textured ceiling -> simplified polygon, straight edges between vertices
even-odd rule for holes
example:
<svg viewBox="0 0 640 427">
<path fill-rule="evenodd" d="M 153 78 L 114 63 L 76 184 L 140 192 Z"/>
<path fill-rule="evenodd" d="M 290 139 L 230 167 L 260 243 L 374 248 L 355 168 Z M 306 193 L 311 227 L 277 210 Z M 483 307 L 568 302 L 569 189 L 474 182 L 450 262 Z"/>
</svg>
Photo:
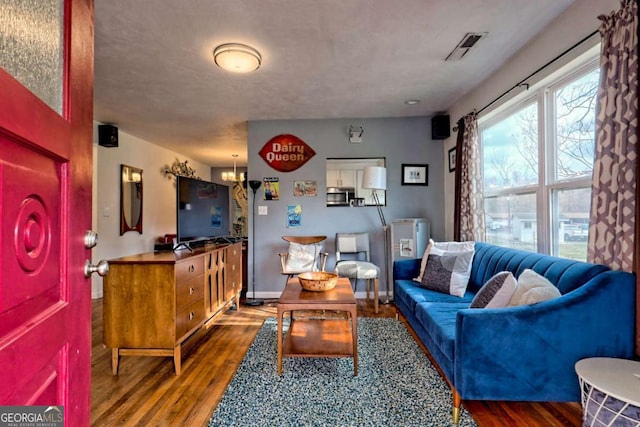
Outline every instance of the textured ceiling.
<svg viewBox="0 0 640 427">
<path fill-rule="evenodd" d="M 95 120 L 116 125 L 125 132 L 212 166 L 227 166 L 233 163 L 232 154 L 238 154 L 238 164 L 246 164 L 247 120 L 393 117 L 429 115 L 447 110 L 454 102 L 487 77 L 571 4 L 574 0 L 191 0 L 97 0 L 95 4 Z M 261 52 L 264 64 L 257 72 L 243 75 L 225 73 L 214 65 L 211 52 L 218 44 L 236 42 L 251 45 Z M 467 32 L 489 32 L 460 62 L 444 62 L 445 58 Z M 411 107 L 403 103 L 409 99 L 420 99 L 420 103 Z"/>
</svg>

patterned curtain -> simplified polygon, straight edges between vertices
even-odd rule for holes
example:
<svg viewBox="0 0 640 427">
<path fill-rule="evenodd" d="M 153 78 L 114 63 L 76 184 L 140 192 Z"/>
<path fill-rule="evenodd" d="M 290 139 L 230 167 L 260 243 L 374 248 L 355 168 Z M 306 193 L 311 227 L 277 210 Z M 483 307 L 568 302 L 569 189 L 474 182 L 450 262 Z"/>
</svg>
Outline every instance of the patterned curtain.
<svg viewBox="0 0 640 427">
<path fill-rule="evenodd" d="M 612 269 L 632 271 L 633 267 L 636 203 L 635 198 L 638 131 L 638 21 L 637 0 L 622 0 L 620 10 L 599 18 L 602 22 L 599 30 L 602 37 L 600 84 L 597 97 L 596 114 L 596 143 L 593 176 L 588 250 L 587 261 L 608 265 Z"/>
<path fill-rule="evenodd" d="M 454 240 L 459 241 L 485 241 L 485 219 L 483 201 L 483 187 L 478 136 L 477 114 L 473 112 L 462 118 L 458 124 L 458 135 L 456 149 L 456 176 L 454 216 Z"/>
</svg>

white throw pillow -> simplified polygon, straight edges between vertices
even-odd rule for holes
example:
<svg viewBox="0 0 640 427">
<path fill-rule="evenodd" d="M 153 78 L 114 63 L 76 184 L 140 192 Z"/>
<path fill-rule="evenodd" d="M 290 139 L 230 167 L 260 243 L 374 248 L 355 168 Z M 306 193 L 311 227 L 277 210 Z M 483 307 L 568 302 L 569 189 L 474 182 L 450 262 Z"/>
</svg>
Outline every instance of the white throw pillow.
<svg viewBox="0 0 640 427">
<path fill-rule="evenodd" d="M 317 271 L 318 269 L 316 261 L 318 256 L 322 250 L 322 244 L 301 244 L 293 242 L 290 242 L 288 252 L 287 260 L 285 266 L 286 271 L 296 272 L 313 271 Z"/>
<path fill-rule="evenodd" d="M 530 269 L 525 269 L 518 278 L 516 291 L 511 298 L 508 306 L 516 306 L 533 304 L 561 296 L 560 292 L 549 280 Z"/>
<path fill-rule="evenodd" d="M 511 298 L 515 292 L 517 287 L 517 281 L 511 272 L 507 271 L 503 271 L 496 274 L 489 279 L 481 288 L 475 296 L 470 305 L 470 308 L 491 308 L 506 307 L 509 303 Z"/>
<path fill-rule="evenodd" d="M 418 277 L 414 278 L 413 280 L 418 282 L 422 282 L 422 278 L 424 274 L 425 267 L 426 267 L 429 254 L 435 242 L 431 239 L 429 239 L 429 242 L 423 255 L 421 262 L 420 271 Z"/>
<path fill-rule="evenodd" d="M 474 251 L 475 247 L 475 242 L 471 241 L 461 242 L 436 242 L 435 243 L 433 239 L 429 239 L 428 245 L 422 257 L 420 271 L 418 277 L 414 278 L 413 280 L 421 283 L 423 278 L 429 255 L 430 255 L 432 248 L 437 248 L 443 251 L 452 252 L 459 252 Z"/>
</svg>

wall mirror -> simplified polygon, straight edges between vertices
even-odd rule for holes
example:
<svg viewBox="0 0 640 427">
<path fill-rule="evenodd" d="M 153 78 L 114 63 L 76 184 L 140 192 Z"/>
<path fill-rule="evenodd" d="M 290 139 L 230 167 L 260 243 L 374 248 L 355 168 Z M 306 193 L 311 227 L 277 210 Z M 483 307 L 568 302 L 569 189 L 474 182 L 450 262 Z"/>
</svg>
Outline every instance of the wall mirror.
<svg viewBox="0 0 640 427">
<path fill-rule="evenodd" d="M 143 183 L 142 178 L 142 169 L 121 164 L 121 197 L 120 236 L 129 231 L 137 231 L 142 234 Z"/>
<path fill-rule="evenodd" d="M 326 183 L 327 191 L 326 206 L 375 206 L 376 204 L 373 195 L 374 190 L 362 188 L 362 177 L 365 166 L 375 166 L 386 167 L 386 163 L 385 158 L 328 158 L 326 162 Z M 386 190 L 377 190 L 377 194 L 382 206 L 386 206 Z M 349 200 L 354 197 L 357 199 L 355 203 Z"/>
</svg>

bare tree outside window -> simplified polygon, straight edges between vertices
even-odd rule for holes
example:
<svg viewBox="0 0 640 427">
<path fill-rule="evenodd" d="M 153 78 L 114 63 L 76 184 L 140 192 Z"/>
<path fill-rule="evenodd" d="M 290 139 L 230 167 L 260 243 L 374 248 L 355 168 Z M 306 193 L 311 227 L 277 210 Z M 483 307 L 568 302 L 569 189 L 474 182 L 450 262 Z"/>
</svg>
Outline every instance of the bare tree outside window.
<svg viewBox="0 0 640 427">
<path fill-rule="evenodd" d="M 485 191 L 493 189 L 501 189 L 529 185 L 534 185 L 538 183 L 538 155 L 537 104 L 532 104 L 509 116 L 494 125 L 482 131 L 482 138 L 484 158 L 484 175 Z"/>
<path fill-rule="evenodd" d="M 595 144 L 595 109 L 598 84 L 599 70 L 594 71 L 571 83 L 555 91 L 555 110 L 557 147 L 556 166 L 556 179 L 560 180 L 591 176 L 593 167 Z"/>
<path fill-rule="evenodd" d="M 594 65 L 592 70 L 572 80 L 566 80 L 540 90 L 544 96 L 537 97 L 532 93 L 532 102 L 509 113 L 489 126 L 480 126 L 483 161 L 485 208 L 487 219 L 487 241 L 506 246 L 536 251 L 540 240 L 548 242 L 552 254 L 585 261 L 590 198 L 590 180 L 593 168 L 595 145 L 595 109 L 599 75 L 599 69 Z M 539 162 L 544 162 L 546 170 L 550 172 L 549 182 L 539 175 Z M 551 207 L 551 216 L 538 207 L 542 205 Z M 539 236 L 539 230 L 549 230 L 550 236 Z M 544 99 L 545 108 L 539 109 L 538 99 Z M 539 111 L 545 111 L 544 120 L 540 121 Z M 538 197 L 548 198 L 547 202 L 542 204 Z M 538 145 L 545 143 L 547 148 L 540 150 Z M 551 223 L 542 228 L 539 223 Z"/>
</svg>

